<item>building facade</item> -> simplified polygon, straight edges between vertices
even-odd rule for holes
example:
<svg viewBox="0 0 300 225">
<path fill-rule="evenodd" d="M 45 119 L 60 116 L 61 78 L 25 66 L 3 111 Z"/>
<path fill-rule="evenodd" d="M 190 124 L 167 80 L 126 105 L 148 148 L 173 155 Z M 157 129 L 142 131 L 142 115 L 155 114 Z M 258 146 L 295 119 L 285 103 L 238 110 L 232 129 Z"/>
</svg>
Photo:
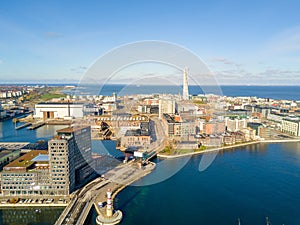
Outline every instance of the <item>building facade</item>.
<svg viewBox="0 0 300 225">
<path fill-rule="evenodd" d="M 49 119 L 53 119 L 64 118 L 69 117 L 80 118 L 84 116 L 84 104 L 80 103 L 67 103 L 47 102 L 45 103 L 39 103 L 35 105 L 35 112 L 34 117 L 36 118 Z"/>
<path fill-rule="evenodd" d="M 282 121 L 281 126 L 282 124 L 281 130 L 282 132 L 295 136 L 300 136 L 300 119 L 297 117 L 289 117 L 287 118 L 283 118 Z"/>
<path fill-rule="evenodd" d="M 225 124 L 227 131 L 235 132 L 238 131 L 243 130 L 241 129 L 246 128 L 247 124 L 246 119 L 239 119 L 237 118 L 233 119 L 226 117 L 225 120 Z"/>
<path fill-rule="evenodd" d="M 162 99 L 160 100 L 159 101 L 159 118 L 161 119 L 163 118 L 163 114 L 175 114 L 176 110 L 176 102 L 175 100 L 167 99 Z"/>
<path fill-rule="evenodd" d="M 1 183 L 1 194 L 7 196 L 13 195 L 18 196 L 45 195 L 53 195 L 64 196 L 68 195 L 77 189 L 81 185 L 88 181 L 93 172 L 93 161 L 91 153 L 91 133 L 89 125 L 88 127 L 70 127 L 63 129 L 57 131 L 57 135 L 48 142 L 48 150 L 33 150 L 18 158 L 4 167 L 2 172 L 0 173 Z"/>
</svg>

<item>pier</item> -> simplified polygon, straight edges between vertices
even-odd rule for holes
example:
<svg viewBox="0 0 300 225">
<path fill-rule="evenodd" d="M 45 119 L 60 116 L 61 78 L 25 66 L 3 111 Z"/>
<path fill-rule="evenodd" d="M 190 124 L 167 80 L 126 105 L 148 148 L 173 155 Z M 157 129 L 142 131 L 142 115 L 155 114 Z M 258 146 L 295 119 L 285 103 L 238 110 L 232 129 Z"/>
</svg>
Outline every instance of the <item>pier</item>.
<svg viewBox="0 0 300 225">
<path fill-rule="evenodd" d="M 23 124 L 15 127 L 16 130 L 18 130 L 29 126 L 33 124 L 29 122 L 24 124 Z"/>
<path fill-rule="evenodd" d="M 111 198 L 113 202 L 113 200 L 116 195 L 128 185 L 136 181 L 144 176 L 148 174 L 155 168 L 155 164 L 151 163 L 147 164 L 144 168 L 140 168 L 132 163 L 122 164 L 118 166 L 104 174 L 104 178 L 98 178 L 88 184 L 73 194 L 73 197 L 69 204 L 65 209 L 56 222 L 55 225 L 60 225 L 64 224 L 69 225 L 83 225 L 93 205 L 97 212 L 100 217 L 104 215 L 104 209 L 98 206 L 98 202 L 106 202 L 106 192 L 109 188 L 112 194 Z M 116 216 L 120 216 L 120 212 L 119 214 Z"/>
</svg>

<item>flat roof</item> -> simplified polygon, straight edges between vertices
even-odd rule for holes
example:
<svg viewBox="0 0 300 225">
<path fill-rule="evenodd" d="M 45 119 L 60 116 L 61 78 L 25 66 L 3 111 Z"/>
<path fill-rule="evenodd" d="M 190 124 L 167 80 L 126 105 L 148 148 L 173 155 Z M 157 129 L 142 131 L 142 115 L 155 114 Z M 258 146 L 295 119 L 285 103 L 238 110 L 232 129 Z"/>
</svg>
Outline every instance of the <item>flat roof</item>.
<svg viewBox="0 0 300 225">
<path fill-rule="evenodd" d="M 33 150 L 29 152 L 18 158 L 7 165 L 3 168 L 12 168 L 16 167 L 23 168 L 27 168 L 33 164 L 34 163 L 33 159 L 39 155 L 42 154 L 44 155 L 49 153 L 48 152 L 47 150 Z"/>
<path fill-rule="evenodd" d="M 300 118 L 298 117 L 286 117 L 282 119 L 286 121 L 296 122 L 300 122 Z"/>
<path fill-rule="evenodd" d="M 39 154 L 39 155 L 32 159 L 32 161 L 36 161 L 43 162 L 49 161 L 49 155 L 47 154 Z"/>
<path fill-rule="evenodd" d="M 84 105 L 84 103 L 80 103 L 68 102 L 70 103 L 66 102 L 41 102 L 36 104 L 37 105 Z"/>
</svg>

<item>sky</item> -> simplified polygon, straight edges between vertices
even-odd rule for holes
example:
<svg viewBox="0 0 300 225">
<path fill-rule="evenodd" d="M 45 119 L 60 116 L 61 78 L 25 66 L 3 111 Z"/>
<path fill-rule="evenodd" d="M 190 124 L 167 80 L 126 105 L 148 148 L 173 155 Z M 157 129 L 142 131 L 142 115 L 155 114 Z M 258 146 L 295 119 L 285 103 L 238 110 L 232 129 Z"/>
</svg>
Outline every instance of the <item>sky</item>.
<svg viewBox="0 0 300 225">
<path fill-rule="evenodd" d="M 176 44 L 190 50 L 203 61 L 214 75 L 219 84 L 232 85 L 240 84 L 247 85 L 300 85 L 300 1 L 266 1 L 262 0 L 244 1 L 155 1 L 120 1 L 113 0 L 83 1 L 27 1 L 1 0 L 0 8 L 0 82 L 27 82 L 32 81 L 65 82 L 80 80 L 92 65 L 102 56 L 111 50 L 129 43 L 146 40 L 159 40 Z M 125 70 L 133 76 L 159 72 L 158 67 L 150 68 L 146 66 L 144 71 L 139 67 Z"/>
</svg>

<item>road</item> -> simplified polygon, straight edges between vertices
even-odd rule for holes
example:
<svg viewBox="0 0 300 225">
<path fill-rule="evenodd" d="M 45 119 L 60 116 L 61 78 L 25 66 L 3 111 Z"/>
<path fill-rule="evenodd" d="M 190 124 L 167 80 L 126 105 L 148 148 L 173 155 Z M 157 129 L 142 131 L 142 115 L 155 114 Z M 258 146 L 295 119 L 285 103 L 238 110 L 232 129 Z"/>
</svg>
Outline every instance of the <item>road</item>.
<svg viewBox="0 0 300 225">
<path fill-rule="evenodd" d="M 164 128 L 164 126 L 161 120 L 156 117 L 152 117 L 151 120 L 154 121 L 150 123 L 151 137 L 153 141 L 148 148 L 153 150 L 148 154 L 151 155 L 147 160 L 148 161 L 161 151 L 164 149 L 167 144 L 168 140 L 166 132 L 166 128 Z"/>
</svg>

